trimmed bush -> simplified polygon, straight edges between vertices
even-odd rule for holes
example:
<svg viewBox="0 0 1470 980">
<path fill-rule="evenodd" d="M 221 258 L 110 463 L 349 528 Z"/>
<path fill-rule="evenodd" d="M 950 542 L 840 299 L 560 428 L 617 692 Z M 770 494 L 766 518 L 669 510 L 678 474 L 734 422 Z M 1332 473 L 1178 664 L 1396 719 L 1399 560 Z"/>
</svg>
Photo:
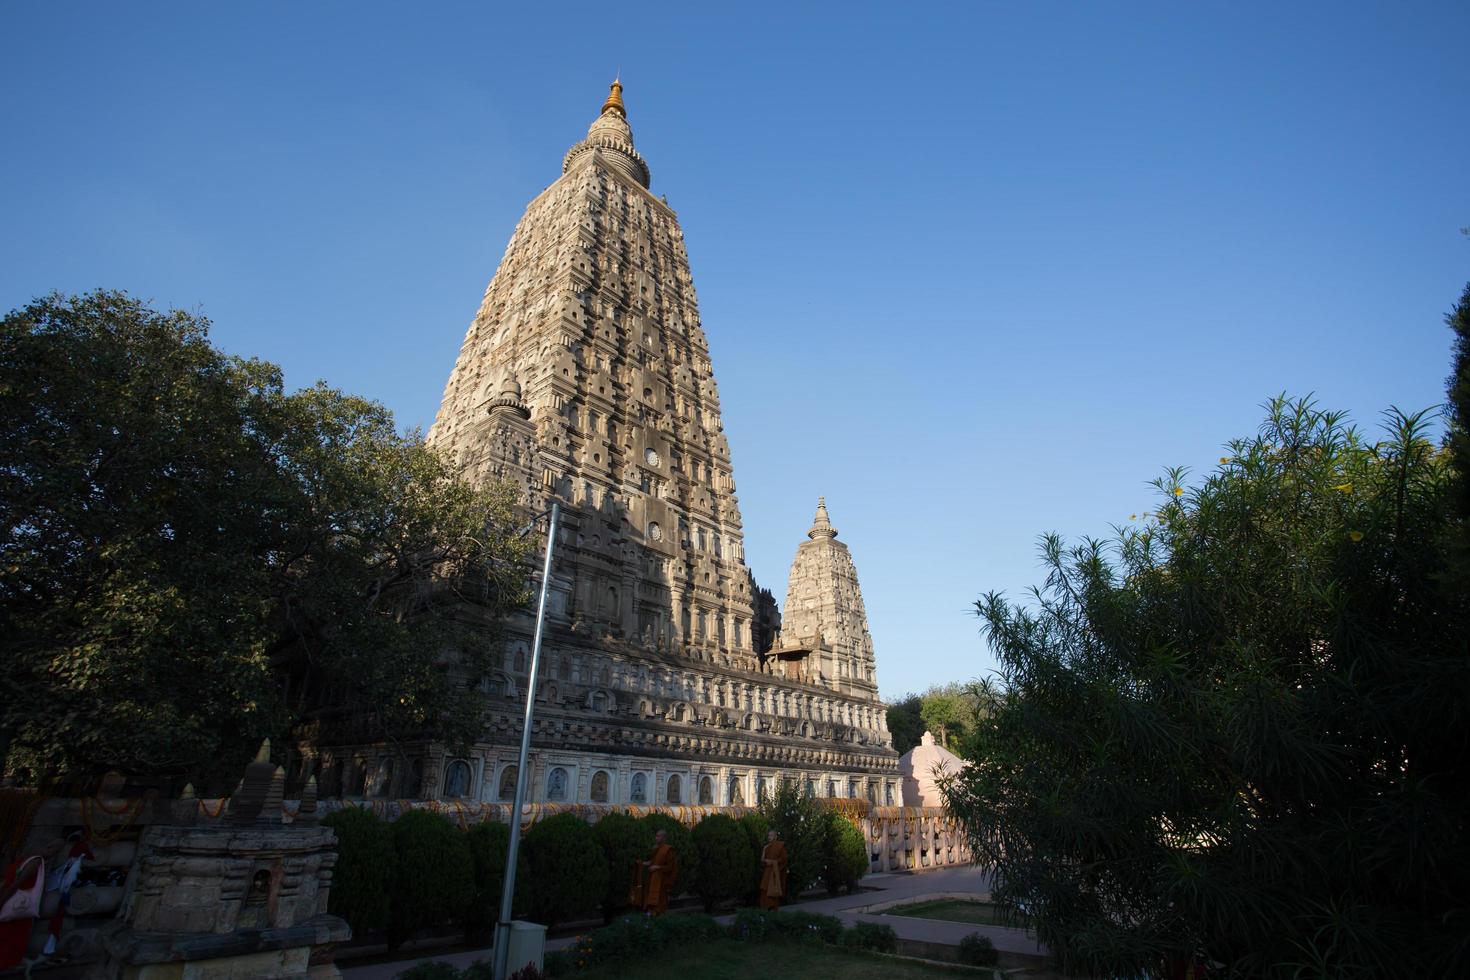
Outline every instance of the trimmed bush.
<svg viewBox="0 0 1470 980">
<path fill-rule="evenodd" d="M 608 888 L 608 869 L 603 853 L 592 828 L 579 816 L 573 813 L 561 813 L 545 819 L 533 826 L 525 838 L 524 866 L 527 907 L 531 919 L 549 925 L 597 910 Z"/>
<path fill-rule="evenodd" d="M 679 860 L 679 874 L 670 893 L 671 897 L 689 890 L 698 879 L 699 871 L 699 853 L 693 842 L 689 829 L 671 816 L 661 813 L 651 813 L 639 818 L 639 823 L 648 828 L 651 853 L 654 834 L 661 829 L 667 832 L 667 843 L 674 847 Z M 647 851 L 641 859 L 649 857 Z"/>
<path fill-rule="evenodd" d="M 461 970 L 444 961 L 436 961 L 420 964 L 397 975 L 396 980 L 493 980 L 493 964 L 488 960 L 480 960 Z M 521 968 L 510 973 L 509 980 L 537 980 L 554 974 L 537 970 L 532 964 L 528 963 Z M 556 953 L 547 953 L 547 962 Z"/>
<path fill-rule="evenodd" d="M 891 926 L 867 922 L 857 922 L 841 936 L 840 945 L 847 947 L 886 953 L 897 952 L 897 935 Z"/>
<path fill-rule="evenodd" d="M 760 812 L 750 812 L 739 818 L 739 823 L 745 832 L 752 847 L 758 855 L 760 850 L 765 846 L 767 833 L 769 829 L 769 821 Z"/>
<path fill-rule="evenodd" d="M 472 945 L 482 945 L 492 941 L 495 924 L 498 920 L 508 853 L 510 830 L 508 824 L 486 821 L 473 825 L 466 834 L 472 864 L 473 895 L 465 913 L 466 941 Z M 520 872 L 517 877 L 514 907 L 520 909 L 525 907 L 527 899 L 526 875 Z M 524 859 L 524 840 L 520 850 Z"/>
<path fill-rule="evenodd" d="M 653 845 L 653 831 L 641 821 L 620 812 L 611 812 L 600 818 L 592 828 L 596 839 L 600 845 L 608 872 L 607 888 L 601 900 L 606 922 L 619 910 L 625 908 L 632 883 L 631 869 L 633 862 L 647 859 Z"/>
<path fill-rule="evenodd" d="M 465 835 L 445 818 L 429 811 L 415 809 L 405 813 L 391 824 L 394 859 L 388 938 L 390 946 L 395 949 L 422 929 L 459 923 L 474 894 L 470 848 Z"/>
<path fill-rule="evenodd" d="M 543 975 L 552 978 L 561 977 L 570 974 L 576 970 L 576 957 L 574 952 L 570 950 L 549 950 L 544 953 L 543 960 Z"/>
<path fill-rule="evenodd" d="M 959 963 L 975 966 L 996 966 L 1000 957 L 990 937 L 977 932 L 965 936 L 960 942 L 957 949 L 957 959 Z"/>
<path fill-rule="evenodd" d="M 712 814 L 703 818 L 692 831 L 691 837 L 699 855 L 699 871 L 693 889 L 703 902 L 706 912 L 712 912 L 717 904 L 740 898 L 749 890 L 752 866 L 756 863 L 744 828 L 730 817 L 720 814 Z"/>
<path fill-rule="evenodd" d="M 579 938 L 575 946 L 569 951 L 574 965 L 627 962 L 670 947 L 694 945 L 721 935 L 725 930 L 711 917 L 697 913 L 681 912 L 659 917 L 636 915 L 624 916 L 611 924 Z"/>
<path fill-rule="evenodd" d="M 829 893 L 834 895 L 844 887 L 849 893 L 855 890 L 858 882 L 870 867 L 866 842 L 861 831 L 845 818 L 832 811 L 826 811 L 823 815 L 824 820 L 822 880 Z"/>
<path fill-rule="evenodd" d="M 742 893 L 745 904 L 755 905 L 758 901 L 759 885 L 762 869 L 760 858 L 765 846 L 769 823 L 765 817 L 758 812 L 745 813 L 738 821 L 746 834 L 754 855 L 750 881 Z"/>
<path fill-rule="evenodd" d="M 781 938 L 836 944 L 842 940 L 843 926 L 836 917 L 806 912 L 743 908 L 738 910 L 728 930 L 729 934 L 736 939 L 758 941 Z"/>
<path fill-rule="evenodd" d="M 432 961 L 419 964 L 398 974 L 395 980 L 461 980 L 461 971 L 450 963 L 443 961 Z"/>
<path fill-rule="evenodd" d="M 369 810 L 350 807 L 328 814 L 321 823 L 333 829 L 337 838 L 337 861 L 334 868 L 329 899 L 329 912 L 345 919 L 359 938 L 388 927 L 390 912 L 390 895 L 395 858 L 390 826 Z"/>
</svg>

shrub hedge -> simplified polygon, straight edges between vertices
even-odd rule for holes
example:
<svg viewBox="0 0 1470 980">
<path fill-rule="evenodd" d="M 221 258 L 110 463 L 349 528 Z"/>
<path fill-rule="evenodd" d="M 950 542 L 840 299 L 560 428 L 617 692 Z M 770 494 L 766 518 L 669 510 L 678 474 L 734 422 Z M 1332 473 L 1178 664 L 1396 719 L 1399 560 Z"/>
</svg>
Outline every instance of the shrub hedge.
<svg viewBox="0 0 1470 980">
<path fill-rule="evenodd" d="M 346 920 L 355 934 L 360 935 L 379 931 L 387 927 L 390 914 L 390 893 L 395 860 L 390 824 L 381 820 L 369 809 L 347 808 L 327 815 L 321 822 L 336 833 L 338 858 L 333 870 L 332 886 L 329 896 L 329 912 Z"/>
<path fill-rule="evenodd" d="M 624 813 L 612 812 L 601 817 L 592 828 L 601 849 L 608 872 L 607 887 L 602 898 L 602 905 L 605 921 L 610 922 L 613 915 L 625 908 L 632 883 L 631 870 L 634 862 L 647 859 L 653 845 L 653 832 L 648 825 Z"/>
<path fill-rule="evenodd" d="M 693 842 L 690 830 L 674 818 L 666 814 L 654 812 L 639 818 L 639 823 L 648 828 L 651 849 L 654 836 L 658 830 L 666 831 L 668 844 L 674 847 L 679 860 L 679 870 L 670 895 L 678 895 L 690 890 L 699 877 L 699 853 Z"/>
<path fill-rule="evenodd" d="M 549 925 L 592 912 L 598 908 L 608 889 L 609 872 L 601 847 L 591 826 L 575 813 L 561 813 L 539 821 L 525 837 L 525 875 L 528 910 L 531 919 Z"/>
<path fill-rule="evenodd" d="M 389 824 L 367 809 L 345 808 L 324 818 L 338 834 L 338 856 L 329 909 L 347 920 L 359 938 L 380 932 L 395 947 L 423 929 L 463 923 L 470 943 L 489 942 L 498 913 L 510 829 L 495 822 L 478 823 L 465 833 L 431 810 L 411 810 Z M 611 812 L 592 825 L 567 812 L 540 821 L 523 836 L 514 912 L 550 924 L 602 909 L 607 919 L 626 905 L 632 862 L 648 858 L 656 830 L 663 829 L 680 857 L 680 874 L 673 891 L 698 895 L 709 908 L 733 899 L 753 901 L 760 873 L 759 858 L 769 823 L 761 814 L 749 814 L 737 821 L 719 813 L 706 817 L 692 832 L 667 814 L 651 814 L 638 819 Z M 806 799 L 780 815 L 784 823 L 795 828 L 797 841 L 785 836 L 792 866 L 814 868 L 829 888 L 851 887 L 867 865 L 862 834 L 835 814 L 816 812 Z"/>
<path fill-rule="evenodd" d="M 887 953 L 897 952 L 897 935 L 891 926 L 868 922 L 858 922 L 842 934 L 840 944 L 849 947 Z"/>
<path fill-rule="evenodd" d="M 823 813 L 824 823 L 821 878 L 829 893 L 834 894 L 844 888 L 850 892 L 855 890 L 858 882 L 868 869 L 869 861 L 866 842 L 861 831 L 845 818 L 832 811 Z"/>
<path fill-rule="evenodd" d="M 465 835 L 445 818 L 428 810 L 410 810 L 391 823 L 394 856 L 388 931 L 389 945 L 396 948 L 423 928 L 460 923 L 474 893 L 470 849 Z"/>
<path fill-rule="evenodd" d="M 693 889 L 703 902 L 706 912 L 711 912 L 718 904 L 743 897 L 750 890 L 751 868 L 757 864 L 757 856 L 753 853 L 745 831 L 737 821 L 725 815 L 714 814 L 705 817 L 693 829 L 691 837 L 699 856 L 698 876 Z"/>
<path fill-rule="evenodd" d="M 975 966 L 995 966 L 999 959 L 999 954 L 990 937 L 977 932 L 965 936 L 959 943 L 956 956 L 959 963 Z"/>
<path fill-rule="evenodd" d="M 769 829 L 769 822 L 760 812 L 750 812 L 741 817 L 739 822 L 751 845 L 755 859 L 750 880 L 743 894 L 745 904 L 757 904 L 762 867 L 760 863 L 760 857 L 767 842 L 767 833 Z"/>
<path fill-rule="evenodd" d="M 608 963 L 616 973 L 623 964 L 648 960 L 651 955 L 671 948 L 692 946 L 722 937 L 752 942 L 779 940 L 817 943 L 887 953 L 896 951 L 896 937 L 891 927 L 863 922 L 848 930 L 835 917 L 801 912 L 740 909 L 730 926 L 722 926 L 708 915 L 690 912 L 679 912 L 660 917 L 628 915 L 590 933 L 578 936 L 572 948 L 545 953 L 542 976 L 553 977 L 572 975 L 580 970 Z M 399 977 L 405 980 L 488 980 L 489 973 L 475 972 L 488 967 L 488 963 L 478 963 L 460 972 L 439 961 L 418 966 Z"/>
<path fill-rule="evenodd" d="M 483 945 L 492 941 L 494 924 L 498 921 L 508 852 L 509 828 L 506 824 L 487 821 L 472 825 L 466 833 L 472 864 L 473 895 L 465 913 L 466 941 L 472 945 Z M 518 874 L 513 906 L 516 911 L 524 910 L 527 903 L 526 877 Z M 524 839 L 519 849 L 523 860 L 525 852 Z"/>
</svg>

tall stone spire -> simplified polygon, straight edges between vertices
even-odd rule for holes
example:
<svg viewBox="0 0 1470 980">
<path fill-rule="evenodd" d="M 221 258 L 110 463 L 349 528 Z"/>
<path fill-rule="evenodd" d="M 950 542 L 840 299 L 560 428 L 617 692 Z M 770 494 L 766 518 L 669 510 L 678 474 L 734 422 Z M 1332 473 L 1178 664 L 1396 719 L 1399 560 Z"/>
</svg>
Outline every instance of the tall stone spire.
<svg viewBox="0 0 1470 980">
<path fill-rule="evenodd" d="M 754 663 L 752 587 L 743 552 L 743 530 L 715 380 L 677 215 L 647 191 L 648 169 L 633 146 L 619 81 L 615 81 L 597 119 L 565 158 L 562 176 L 528 206 L 464 341 L 428 441 L 451 452 L 477 480 L 508 479 L 525 489 L 528 504 L 540 510 L 551 495 L 562 500 L 573 537 L 557 548 L 567 567 L 551 598 L 569 619 L 656 650 L 688 650 L 707 660 Z"/>
<path fill-rule="evenodd" d="M 526 697 L 535 696 L 539 722 L 532 739 L 547 761 L 531 799 L 590 803 L 741 805 L 782 777 L 836 788 L 825 775 L 844 772 L 843 793 L 891 803 L 897 788 L 896 760 L 873 678 L 871 645 L 851 560 L 822 504 L 793 569 L 789 605 L 794 632 L 818 638 L 814 644 L 769 652 L 780 618 L 745 564 L 742 521 L 717 385 L 677 214 L 649 191 L 649 169 L 634 147 L 620 80 L 615 80 L 587 134 L 566 153 L 561 175 L 526 207 L 463 341 L 428 440 L 475 482 L 506 481 L 518 488 L 528 516 L 560 500 L 562 517 L 547 594 L 542 669 L 535 692 L 526 688 L 536 624 L 527 612 L 513 614 L 500 624 L 491 654 L 498 667 L 485 680 L 486 726 L 474 749 L 485 775 L 470 778 L 466 761 L 441 758 L 442 770 L 424 769 L 424 785 L 465 788 L 480 777 L 477 796 L 506 798 L 506 772 L 513 772 Z"/>
<path fill-rule="evenodd" d="M 813 525 L 807 533 L 808 540 L 801 543 L 792 564 L 782 620 L 782 647 L 801 647 L 812 651 L 821 684 L 846 692 L 863 696 L 876 696 L 873 647 L 855 567 L 847 545 L 836 540 L 838 532 L 830 521 L 824 498 L 819 498 Z"/>
</svg>

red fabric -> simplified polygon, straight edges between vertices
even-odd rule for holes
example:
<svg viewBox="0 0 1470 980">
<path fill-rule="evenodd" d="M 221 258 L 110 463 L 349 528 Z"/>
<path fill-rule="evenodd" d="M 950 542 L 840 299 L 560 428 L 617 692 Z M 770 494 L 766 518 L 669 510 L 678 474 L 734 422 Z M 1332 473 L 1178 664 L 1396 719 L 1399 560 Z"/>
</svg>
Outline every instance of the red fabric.
<svg viewBox="0 0 1470 980">
<path fill-rule="evenodd" d="M 6 969 L 19 965 L 27 949 L 34 920 L 30 917 L 0 923 L 0 969 Z M 25 859 L 17 859 L 7 867 L 4 878 L 4 885 L 8 886 L 15 882 L 15 876 Z M 20 884 L 22 888 L 29 887 L 34 884 L 35 876 L 41 873 L 42 863 L 36 861 L 31 872 Z"/>
</svg>

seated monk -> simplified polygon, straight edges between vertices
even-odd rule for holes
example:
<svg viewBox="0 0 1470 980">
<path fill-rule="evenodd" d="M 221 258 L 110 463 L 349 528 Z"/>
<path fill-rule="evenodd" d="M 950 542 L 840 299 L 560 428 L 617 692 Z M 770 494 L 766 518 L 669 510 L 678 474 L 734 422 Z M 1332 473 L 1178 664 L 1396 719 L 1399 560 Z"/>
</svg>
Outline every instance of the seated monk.
<svg viewBox="0 0 1470 980">
<path fill-rule="evenodd" d="M 666 831 L 660 829 L 655 836 L 655 844 L 650 860 L 642 862 L 647 871 L 641 908 L 650 915 L 660 915 L 667 911 L 668 901 L 676 881 L 678 870 L 677 854 L 672 846 L 668 844 Z"/>
<path fill-rule="evenodd" d="M 776 909 L 785 893 L 787 862 L 787 852 L 784 843 L 778 839 L 778 833 L 773 829 L 768 831 L 767 840 L 762 853 L 762 871 L 759 889 L 760 906 L 765 909 Z"/>
</svg>

